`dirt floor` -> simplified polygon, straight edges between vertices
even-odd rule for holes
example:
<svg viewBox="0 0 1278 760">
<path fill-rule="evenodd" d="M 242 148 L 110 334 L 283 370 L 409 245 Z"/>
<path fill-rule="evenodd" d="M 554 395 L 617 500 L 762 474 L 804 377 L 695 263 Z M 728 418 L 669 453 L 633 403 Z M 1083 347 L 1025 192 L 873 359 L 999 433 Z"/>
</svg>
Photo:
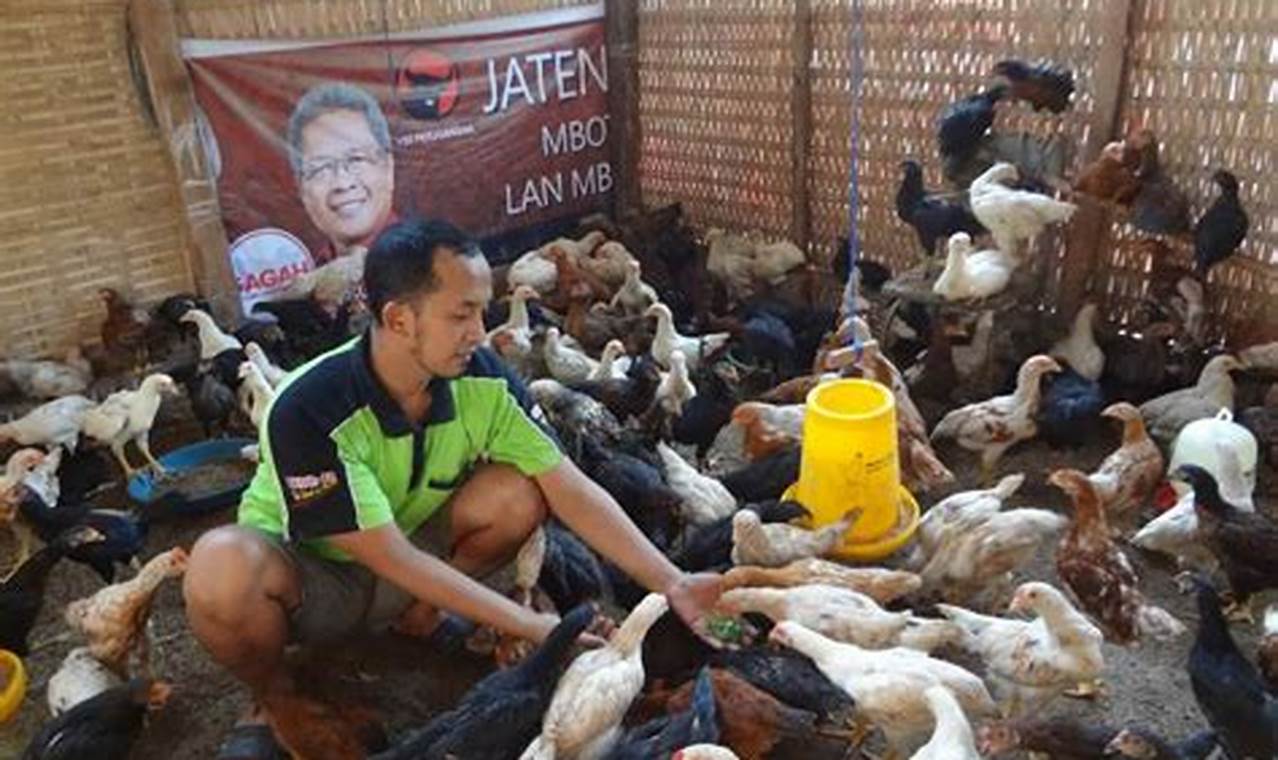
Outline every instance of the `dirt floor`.
<svg viewBox="0 0 1278 760">
<path fill-rule="evenodd" d="M 1176 739 L 1204 725 L 1183 670 L 1197 620 L 1191 598 L 1176 593 L 1170 564 L 1129 548 L 1147 594 L 1191 627 L 1191 635 L 1169 644 L 1152 643 L 1130 650 L 1107 646 L 1107 697 L 1094 703 L 1059 699 L 1053 710 L 1075 714 L 1089 722 L 1140 723 Z M 222 736 L 245 707 L 245 694 L 205 654 L 186 629 L 179 584 L 169 583 L 160 592 L 152 615 L 159 644 L 153 660 L 157 674 L 172 681 L 176 689 L 167 709 L 155 716 L 133 754 L 137 760 L 164 760 L 211 757 Z M 454 701 L 488 666 L 466 654 L 444 661 L 417 642 L 390 635 L 323 653 L 324 666 L 341 692 L 380 711 L 392 732 L 418 724 Z M 84 566 L 67 562 L 54 569 L 41 620 L 31 637 L 36 650 L 27 661 L 32 681 L 27 700 L 16 719 L 0 729 L 0 759 L 18 757 L 29 738 L 47 717 L 44 686 L 66 653 L 76 645 L 60 619 L 64 604 L 99 589 L 100 581 Z M 1116 442 L 1116 436 L 1076 452 L 1057 452 L 1037 442 L 1015 449 L 1001 464 L 1000 473 L 1023 471 L 1028 479 L 1013 505 L 1064 509 L 1062 496 L 1044 482 L 1048 471 L 1063 466 L 1093 469 Z M 231 511 L 201 520 L 153 525 L 147 556 L 176 545 L 189 546 L 201 532 L 232 518 Z M 942 452 L 966 488 L 974 485 L 974 459 L 961 452 L 947 450 Z M 1262 472 L 1257 504 L 1272 515 L 1274 508 L 1273 473 Z M 1026 577 L 1055 582 L 1051 550 L 1047 550 Z M 1257 631 L 1237 627 L 1233 630 L 1245 652 L 1253 651 Z M 158 452 L 168 451 L 178 443 L 170 436 L 160 436 L 153 448 Z M 0 538 L 0 551 L 8 551 L 7 538 Z M 1270 599 L 1257 599 L 1257 612 Z"/>
</svg>

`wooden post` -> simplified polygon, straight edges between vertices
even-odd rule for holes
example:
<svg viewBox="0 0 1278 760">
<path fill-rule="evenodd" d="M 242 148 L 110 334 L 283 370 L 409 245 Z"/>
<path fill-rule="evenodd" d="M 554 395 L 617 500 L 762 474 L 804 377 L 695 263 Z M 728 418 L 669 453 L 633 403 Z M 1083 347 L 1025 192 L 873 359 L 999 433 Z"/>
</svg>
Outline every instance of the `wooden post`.
<svg viewBox="0 0 1278 760">
<path fill-rule="evenodd" d="M 812 118 L 811 67 L 813 43 L 811 0 L 796 0 L 794 14 L 795 23 L 792 40 L 792 86 L 790 99 L 792 131 L 791 154 L 791 187 L 792 211 L 790 235 L 793 241 L 801 250 L 808 251 L 811 241 L 811 203 L 808 179 L 809 179 Z"/>
<path fill-rule="evenodd" d="M 1104 30 L 1123 30 L 1120 37 L 1101 46 L 1096 63 L 1093 94 L 1096 104 L 1091 132 L 1079 155 L 1082 164 L 1095 159 L 1105 145 L 1117 136 L 1121 101 L 1124 91 L 1134 20 L 1132 0 L 1113 0 L 1103 5 L 1104 13 L 1100 22 Z M 1058 302 L 1061 311 L 1069 318 L 1083 302 L 1087 294 L 1089 280 L 1095 272 L 1100 251 L 1109 243 L 1113 215 L 1110 209 L 1084 199 L 1070 225 L 1066 238 L 1065 263 Z"/>
<path fill-rule="evenodd" d="M 609 83 L 608 102 L 610 114 L 610 156 L 614 181 L 614 197 L 615 217 L 641 209 L 642 199 L 639 177 L 639 158 L 641 146 L 641 127 L 639 118 L 638 37 L 638 3 L 634 0 L 606 0 L 606 34 Z"/>
<path fill-rule="evenodd" d="M 187 253 L 198 291 L 209 300 L 217 318 L 224 324 L 238 324 L 241 313 L 238 291 L 227 254 L 228 242 L 218 202 L 216 183 L 212 178 L 196 126 L 195 102 L 189 77 L 180 52 L 174 6 L 172 0 L 129 0 L 128 19 L 147 80 L 149 94 L 160 131 L 168 147 L 185 212 Z"/>
</svg>

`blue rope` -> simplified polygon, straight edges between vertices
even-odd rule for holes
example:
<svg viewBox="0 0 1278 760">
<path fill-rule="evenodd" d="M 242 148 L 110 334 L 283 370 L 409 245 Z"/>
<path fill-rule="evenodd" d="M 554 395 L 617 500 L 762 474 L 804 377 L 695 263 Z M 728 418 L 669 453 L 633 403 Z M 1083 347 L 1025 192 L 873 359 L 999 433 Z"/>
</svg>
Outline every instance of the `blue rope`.
<svg viewBox="0 0 1278 760">
<path fill-rule="evenodd" d="M 858 220 L 859 212 L 859 159 L 860 107 L 863 73 L 862 40 L 863 25 L 862 0 L 851 0 L 852 17 L 851 34 L 851 77 L 852 81 L 850 111 L 850 161 L 848 195 L 849 205 L 848 246 L 847 254 L 849 261 L 849 284 L 844 293 L 843 312 L 847 318 L 857 317 L 857 302 L 859 294 L 859 278 L 857 266 L 860 255 L 860 246 Z M 853 329 L 852 343 L 859 358 L 862 348 L 862 341 Z"/>
</svg>

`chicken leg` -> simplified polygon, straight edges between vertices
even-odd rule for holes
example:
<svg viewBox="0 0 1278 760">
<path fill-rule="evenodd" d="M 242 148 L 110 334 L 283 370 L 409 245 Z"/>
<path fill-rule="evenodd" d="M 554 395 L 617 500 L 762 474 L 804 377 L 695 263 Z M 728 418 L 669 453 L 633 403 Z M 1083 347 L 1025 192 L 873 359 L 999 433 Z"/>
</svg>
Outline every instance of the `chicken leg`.
<svg viewBox="0 0 1278 760">
<path fill-rule="evenodd" d="M 124 450 L 124 442 L 112 442 L 111 449 L 124 471 L 125 475 L 126 481 L 131 480 L 137 471 L 131 465 L 128 460 Z"/>
<path fill-rule="evenodd" d="M 152 454 L 149 448 L 149 432 L 143 432 L 136 439 L 137 445 L 152 469 L 158 475 L 162 476 L 167 474 L 168 472 Z"/>
</svg>

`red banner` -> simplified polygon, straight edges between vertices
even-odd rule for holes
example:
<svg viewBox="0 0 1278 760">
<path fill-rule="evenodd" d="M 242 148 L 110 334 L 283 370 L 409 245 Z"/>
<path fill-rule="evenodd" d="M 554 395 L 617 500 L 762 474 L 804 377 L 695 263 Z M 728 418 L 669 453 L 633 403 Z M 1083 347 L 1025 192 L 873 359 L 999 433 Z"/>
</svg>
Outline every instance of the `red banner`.
<svg viewBox="0 0 1278 760">
<path fill-rule="evenodd" d="M 183 47 L 203 121 L 200 130 L 218 185 L 220 203 L 231 244 L 230 254 L 246 310 L 302 272 L 371 243 L 380 230 L 398 218 L 414 215 L 445 218 L 482 239 L 607 207 L 614 179 L 608 161 L 607 69 L 602 7 L 589 6 L 423 31 L 337 41 L 183 40 Z"/>
</svg>

